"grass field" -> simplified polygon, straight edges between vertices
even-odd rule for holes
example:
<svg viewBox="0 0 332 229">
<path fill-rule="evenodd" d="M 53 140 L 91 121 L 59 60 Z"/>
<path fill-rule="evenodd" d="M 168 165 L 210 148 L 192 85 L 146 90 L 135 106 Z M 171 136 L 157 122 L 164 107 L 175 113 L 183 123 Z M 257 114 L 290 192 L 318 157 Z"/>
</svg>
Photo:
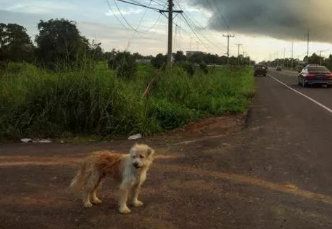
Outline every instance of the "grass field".
<svg viewBox="0 0 332 229">
<path fill-rule="evenodd" d="M 155 71 L 149 66 L 139 66 L 137 74 L 130 79 L 119 79 L 113 71 L 109 70 L 105 64 L 101 63 L 93 70 L 70 71 L 54 73 L 26 64 L 18 64 L 12 63 L 0 76 L 0 138 L 39 137 L 69 137 L 75 135 L 96 135 L 105 136 L 126 135 L 136 133 L 151 134 L 179 127 L 189 122 L 203 117 L 216 116 L 228 113 L 237 113 L 246 111 L 254 92 L 254 81 L 251 67 L 221 67 L 210 70 L 207 75 L 197 71 L 194 76 L 190 76 L 180 68 L 174 67 L 172 71 L 161 72 L 147 97 L 142 96 L 151 79 L 155 77 Z"/>
</svg>

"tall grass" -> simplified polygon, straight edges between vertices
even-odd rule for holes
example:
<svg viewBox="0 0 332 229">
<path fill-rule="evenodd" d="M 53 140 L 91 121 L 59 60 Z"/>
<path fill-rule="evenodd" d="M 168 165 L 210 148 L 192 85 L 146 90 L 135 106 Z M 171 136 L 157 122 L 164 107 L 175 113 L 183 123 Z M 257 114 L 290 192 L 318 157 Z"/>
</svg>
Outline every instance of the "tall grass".
<svg viewBox="0 0 332 229">
<path fill-rule="evenodd" d="M 163 72 L 150 92 L 150 96 L 146 98 L 142 96 L 147 85 L 153 77 L 153 69 L 148 66 L 140 66 L 136 75 L 133 79 L 119 79 L 113 71 L 107 69 L 106 64 L 100 63 L 93 71 L 89 70 L 60 72 L 54 73 L 26 64 L 10 64 L 6 71 L 0 76 L 0 138 L 15 138 L 24 136 L 37 137 L 57 137 L 75 134 L 112 135 L 123 135 L 137 133 L 150 134 L 178 127 L 198 118 L 214 115 L 221 115 L 225 113 L 236 113 L 245 111 L 253 92 L 254 84 L 250 68 L 233 69 L 227 68 L 213 69 L 209 74 L 197 73 L 193 76 L 188 76 L 182 69 L 174 68 L 172 72 Z"/>
</svg>

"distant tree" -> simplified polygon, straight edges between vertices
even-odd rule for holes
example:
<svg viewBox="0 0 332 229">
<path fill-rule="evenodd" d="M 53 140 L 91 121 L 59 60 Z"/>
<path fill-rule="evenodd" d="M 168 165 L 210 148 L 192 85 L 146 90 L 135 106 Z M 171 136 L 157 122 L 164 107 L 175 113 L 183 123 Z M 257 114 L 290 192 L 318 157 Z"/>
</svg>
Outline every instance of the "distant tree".
<svg viewBox="0 0 332 229">
<path fill-rule="evenodd" d="M 323 58 L 319 56 L 315 53 L 313 53 L 312 56 L 309 57 L 309 62 L 307 63 L 312 64 L 319 64 L 323 62 Z"/>
<path fill-rule="evenodd" d="M 186 61 L 186 57 L 183 52 L 184 51 L 177 51 L 174 56 L 174 62 L 177 63 L 181 63 Z"/>
<path fill-rule="evenodd" d="M 332 72 L 332 55 L 329 56 L 329 57 L 324 60 L 324 65 L 330 69 L 328 70 L 331 70 Z"/>
<path fill-rule="evenodd" d="M 144 57 L 144 56 L 140 54 L 138 52 L 131 54 L 133 55 L 135 59 L 143 59 Z"/>
<path fill-rule="evenodd" d="M 106 52 L 103 54 L 103 58 L 107 60 L 107 61 L 111 60 L 116 54 L 118 52 L 114 49 L 113 48 L 111 52 Z"/>
<path fill-rule="evenodd" d="M 24 27 L 17 24 L 8 24 L 0 23 L 0 61 L 5 62 L 14 61 L 16 62 L 20 61 L 24 61 L 31 62 L 34 58 L 34 47 L 30 38 L 26 32 L 26 30 Z"/>
<path fill-rule="evenodd" d="M 129 52 L 123 51 L 125 52 L 115 52 L 114 55 L 109 58 L 108 63 L 109 68 L 110 68 L 117 71 L 117 76 L 122 78 L 126 78 L 128 79 L 133 78 L 135 74 L 137 69 L 136 60 L 135 56 L 130 54 L 130 52 Z"/>
<path fill-rule="evenodd" d="M 40 21 L 38 25 L 39 33 L 36 37 L 37 49 L 37 56 L 40 62 L 49 68 L 54 69 L 59 66 L 63 65 L 72 67 L 82 64 L 82 59 L 87 56 L 89 49 L 89 42 L 85 37 L 81 36 L 74 22 L 63 19 L 52 19 L 48 21 Z"/>
<path fill-rule="evenodd" d="M 156 57 L 151 60 L 151 64 L 156 68 L 159 69 L 163 67 L 165 67 L 167 60 L 167 56 L 164 55 L 160 53 L 161 54 L 156 55 Z"/>
<path fill-rule="evenodd" d="M 90 52 L 89 52 L 91 56 L 94 60 L 102 60 L 104 58 L 104 54 L 102 49 L 101 47 L 101 43 L 95 43 L 94 40 L 90 46 Z"/>
<path fill-rule="evenodd" d="M 192 63 L 197 64 L 201 64 L 199 63 L 203 62 L 205 54 L 200 52 L 198 52 L 193 54 L 187 59 Z"/>
</svg>

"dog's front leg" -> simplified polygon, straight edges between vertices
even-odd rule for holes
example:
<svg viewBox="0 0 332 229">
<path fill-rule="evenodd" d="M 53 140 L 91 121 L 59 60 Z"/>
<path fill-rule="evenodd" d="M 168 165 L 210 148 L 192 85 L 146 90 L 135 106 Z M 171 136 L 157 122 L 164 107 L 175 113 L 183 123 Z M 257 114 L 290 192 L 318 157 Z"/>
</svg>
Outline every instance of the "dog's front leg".
<svg viewBox="0 0 332 229">
<path fill-rule="evenodd" d="M 127 205 L 127 203 L 129 191 L 128 185 L 122 184 L 120 185 L 120 189 L 119 206 L 119 212 L 123 214 L 127 214 L 131 212 Z"/>
<path fill-rule="evenodd" d="M 132 200 L 131 198 L 131 203 L 133 206 L 138 207 L 143 206 L 143 202 L 139 201 L 138 198 L 139 193 L 141 185 L 142 184 L 137 184 L 133 186 L 131 190 L 131 194 Z"/>
</svg>

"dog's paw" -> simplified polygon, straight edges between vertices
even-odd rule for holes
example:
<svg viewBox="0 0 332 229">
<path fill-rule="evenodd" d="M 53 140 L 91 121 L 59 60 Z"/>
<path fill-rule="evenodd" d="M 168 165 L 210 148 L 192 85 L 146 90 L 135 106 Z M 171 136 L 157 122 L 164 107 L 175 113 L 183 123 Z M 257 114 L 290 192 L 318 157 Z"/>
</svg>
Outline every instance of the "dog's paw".
<svg viewBox="0 0 332 229">
<path fill-rule="evenodd" d="M 90 208 L 94 205 L 90 202 L 85 202 L 84 205 L 85 208 Z"/>
<path fill-rule="evenodd" d="M 135 201 L 131 204 L 135 207 L 139 207 L 143 206 L 143 202 L 138 200 Z"/>
<path fill-rule="evenodd" d="M 119 212 L 122 214 L 127 214 L 131 213 L 131 210 L 127 207 L 122 207 L 124 208 L 119 208 Z"/>
<path fill-rule="evenodd" d="M 102 202 L 103 201 L 98 198 L 97 198 L 95 199 L 94 199 L 91 201 L 92 203 L 98 205 L 96 204 L 101 204 Z"/>
</svg>

